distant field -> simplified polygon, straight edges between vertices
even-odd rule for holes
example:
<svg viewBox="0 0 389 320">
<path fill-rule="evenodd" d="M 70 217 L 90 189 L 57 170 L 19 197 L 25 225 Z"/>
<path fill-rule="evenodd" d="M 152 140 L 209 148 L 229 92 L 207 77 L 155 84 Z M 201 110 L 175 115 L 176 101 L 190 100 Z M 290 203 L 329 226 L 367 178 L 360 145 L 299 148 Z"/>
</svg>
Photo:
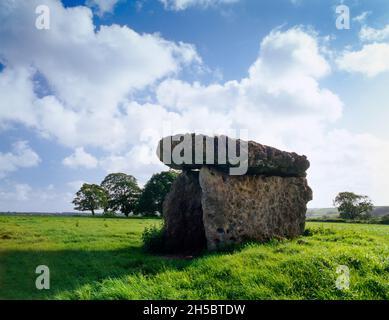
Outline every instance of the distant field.
<svg viewBox="0 0 389 320">
<path fill-rule="evenodd" d="M 307 210 L 307 217 L 310 218 L 316 218 L 325 216 L 330 217 L 338 216 L 339 214 L 336 208 L 313 208 Z M 372 216 L 377 216 L 375 217 L 383 216 L 389 214 L 389 207 L 387 206 L 376 206 L 372 212 L 371 213 Z"/>
<path fill-rule="evenodd" d="M 110 219 L 86 217 L 4 216 L 0 217 L 0 298 L 5 299 L 290 299 L 389 299 L 389 226 L 377 225 L 323 223 L 308 222 L 306 236 L 290 241 L 275 241 L 265 244 L 247 244 L 231 253 L 208 254 L 194 259 L 179 259 L 171 257 L 161 257 L 145 254 L 141 248 L 141 233 L 146 226 L 161 223 L 155 219 L 132 219 L 114 218 Z M 51 289 L 39 291 L 35 287 L 35 267 L 42 264 L 49 266 L 51 274 Z M 350 268 L 350 290 L 338 290 L 335 285 L 338 275 L 335 270 L 341 264 Z"/>
</svg>

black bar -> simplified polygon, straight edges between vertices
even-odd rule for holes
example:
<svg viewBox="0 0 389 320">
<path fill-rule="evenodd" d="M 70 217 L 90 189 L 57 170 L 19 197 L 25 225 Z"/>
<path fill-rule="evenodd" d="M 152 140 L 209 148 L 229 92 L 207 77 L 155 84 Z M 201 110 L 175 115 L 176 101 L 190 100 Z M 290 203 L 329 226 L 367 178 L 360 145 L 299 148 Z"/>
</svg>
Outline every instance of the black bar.
<svg viewBox="0 0 389 320">
<path fill-rule="evenodd" d="M 94 315 L 108 319 L 112 319 L 120 314 L 120 319 L 215 319 L 221 317 L 226 320 L 231 319 L 271 319 L 305 315 L 312 319 L 318 317 L 333 317 L 342 314 L 349 315 L 353 313 L 359 313 L 374 309 L 374 313 L 387 312 L 389 305 L 389 301 L 292 301 L 286 300 L 278 301 L 274 300 L 258 301 L 236 300 L 232 301 L 224 300 L 198 300 L 178 301 L 164 300 L 108 301 L 63 301 L 43 300 L 33 301 L 29 300 L 23 301 L 0 301 L 0 309 L 2 314 L 9 314 L 15 317 L 24 314 L 30 316 L 34 314 L 40 318 L 54 319 L 58 316 L 73 319 L 82 313 L 89 316 Z M 314 313 L 309 316 L 309 311 Z"/>
</svg>

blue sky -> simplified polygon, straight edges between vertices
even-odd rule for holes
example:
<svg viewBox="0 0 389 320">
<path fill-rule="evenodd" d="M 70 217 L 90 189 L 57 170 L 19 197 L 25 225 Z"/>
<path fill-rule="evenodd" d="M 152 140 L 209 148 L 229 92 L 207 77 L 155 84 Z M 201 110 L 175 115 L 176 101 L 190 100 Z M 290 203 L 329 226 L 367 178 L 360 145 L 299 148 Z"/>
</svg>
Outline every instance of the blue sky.
<svg viewBox="0 0 389 320">
<path fill-rule="evenodd" d="M 119 0 L 58 1 L 60 0 L 5 1 L 0 4 L 0 197 L 0 211 L 72 211 L 70 200 L 82 182 L 99 183 L 108 172 L 121 171 L 133 174 L 142 185 L 153 173 L 164 169 L 154 155 L 157 137 L 162 135 L 164 126 L 169 125 L 173 132 L 194 130 L 201 132 L 225 133 L 229 130 L 248 130 L 249 139 L 307 155 L 311 162 L 308 178 L 315 195 L 309 207 L 327 207 L 338 192 L 348 190 L 369 195 L 377 205 L 389 205 L 386 193 L 389 187 L 388 146 L 389 131 L 387 127 L 389 92 L 389 4 L 386 0 L 360 1 L 277 0 L 273 1 L 233 0 Z M 35 29 L 36 7 L 42 3 L 50 9 L 50 29 L 44 30 Z M 350 30 L 336 29 L 336 7 L 342 4 L 350 8 Z"/>
</svg>

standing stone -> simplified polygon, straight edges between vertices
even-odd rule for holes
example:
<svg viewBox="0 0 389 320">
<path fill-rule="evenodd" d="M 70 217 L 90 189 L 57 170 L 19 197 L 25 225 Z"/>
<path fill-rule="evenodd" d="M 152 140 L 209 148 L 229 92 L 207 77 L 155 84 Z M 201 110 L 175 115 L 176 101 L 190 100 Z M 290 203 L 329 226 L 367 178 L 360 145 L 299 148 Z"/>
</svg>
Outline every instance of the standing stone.
<svg viewBox="0 0 389 320">
<path fill-rule="evenodd" d="M 212 250 L 233 243 L 240 243 L 247 240 L 265 241 L 274 238 L 293 238 L 302 234 L 304 230 L 305 223 L 306 203 L 312 199 L 312 192 L 307 183 L 306 179 L 301 177 L 285 177 L 257 175 L 231 176 L 203 166 L 200 172 L 199 180 L 202 191 L 202 199 L 203 219 L 208 249 Z"/>
<path fill-rule="evenodd" d="M 206 241 L 203 220 L 203 214 L 201 202 L 201 189 L 199 183 L 199 172 L 194 172 L 188 171 L 180 174 L 176 179 L 171 188 L 170 192 L 167 196 L 163 204 L 163 212 L 165 224 L 165 234 L 166 248 L 172 253 L 176 252 L 185 253 L 192 253 L 202 251 L 206 246 Z"/>
</svg>

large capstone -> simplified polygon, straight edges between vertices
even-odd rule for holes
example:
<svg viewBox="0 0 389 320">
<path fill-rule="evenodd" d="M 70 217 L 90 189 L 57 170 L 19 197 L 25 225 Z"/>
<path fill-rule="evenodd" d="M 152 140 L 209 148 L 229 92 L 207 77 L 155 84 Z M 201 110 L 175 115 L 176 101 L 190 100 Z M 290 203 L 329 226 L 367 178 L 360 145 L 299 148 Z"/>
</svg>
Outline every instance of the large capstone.
<svg viewBox="0 0 389 320">
<path fill-rule="evenodd" d="M 170 167 L 183 170 L 175 182 L 163 205 L 163 214 L 165 221 L 166 248 L 173 252 L 198 252 L 206 248 L 213 250 L 230 244 L 241 243 L 245 241 L 266 241 L 273 238 L 295 238 L 304 232 L 307 204 L 312 198 L 312 192 L 305 177 L 309 162 L 305 156 L 283 151 L 251 141 L 236 140 L 225 137 L 226 144 L 216 137 L 188 134 L 161 139 L 157 153 L 162 160 L 180 157 L 182 161 L 166 163 Z M 222 149 L 231 147 L 235 142 L 237 150 L 242 144 L 248 147 L 241 150 L 239 156 L 246 154 L 248 169 L 243 175 L 231 175 L 228 170 L 238 164 L 221 161 Z M 171 151 L 163 145 L 167 138 L 171 144 Z M 179 143 L 185 141 L 187 139 L 184 146 Z M 184 137 L 181 141 L 178 136 Z M 201 149 L 203 153 L 197 154 Z M 178 146 L 178 151 L 173 149 Z"/>
<path fill-rule="evenodd" d="M 171 168 L 181 170 L 200 170 L 204 165 L 216 168 L 220 171 L 226 171 L 229 169 L 243 164 L 239 162 L 247 162 L 247 171 L 243 174 L 260 174 L 282 176 L 306 176 L 306 172 L 310 164 L 306 156 L 284 151 L 252 141 L 244 141 L 240 139 L 234 139 L 223 135 L 213 137 L 197 134 L 182 134 L 163 138 L 159 142 L 157 150 L 157 155 L 161 161 Z"/>
</svg>

